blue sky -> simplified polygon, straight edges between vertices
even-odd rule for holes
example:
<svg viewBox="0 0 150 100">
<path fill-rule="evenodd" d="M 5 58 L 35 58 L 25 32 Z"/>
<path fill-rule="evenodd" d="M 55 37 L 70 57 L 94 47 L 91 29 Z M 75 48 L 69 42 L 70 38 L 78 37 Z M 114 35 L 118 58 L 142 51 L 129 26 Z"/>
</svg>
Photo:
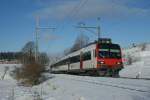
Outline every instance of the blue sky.
<svg viewBox="0 0 150 100">
<path fill-rule="evenodd" d="M 39 45 L 41 51 L 45 51 L 49 53 L 56 53 L 61 52 L 65 49 L 71 47 L 77 35 L 81 33 L 85 34 L 90 37 L 91 42 L 98 37 L 92 33 L 90 33 L 84 30 L 80 30 L 75 28 L 76 25 L 81 22 L 85 23 L 88 26 L 94 26 L 100 24 L 101 28 L 102 36 L 104 37 L 108 37 L 112 38 L 113 42 L 118 43 L 123 47 L 127 47 L 128 45 L 133 43 L 150 42 L 150 0 L 0 0 L 0 14 L 1 12 L 0 21 L 0 51 L 19 51 L 23 47 L 25 43 L 29 41 L 34 40 L 35 24 L 35 16 L 40 16 L 40 26 L 47 26 L 54 27 L 58 28 L 54 31 L 50 30 L 42 30 L 38 33 L 40 33 L 40 41 Z M 97 17 L 101 17 L 101 21 L 97 23 Z"/>
</svg>

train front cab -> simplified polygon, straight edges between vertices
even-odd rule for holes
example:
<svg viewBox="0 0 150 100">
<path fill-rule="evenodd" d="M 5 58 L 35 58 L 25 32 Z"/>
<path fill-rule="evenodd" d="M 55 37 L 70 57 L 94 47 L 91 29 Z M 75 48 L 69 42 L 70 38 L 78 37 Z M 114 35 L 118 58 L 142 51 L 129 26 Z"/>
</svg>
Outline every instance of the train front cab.
<svg viewBox="0 0 150 100">
<path fill-rule="evenodd" d="M 98 69 L 98 72 L 97 73 L 101 76 L 110 76 L 117 77 L 119 76 L 119 72 L 123 67 L 122 59 L 121 54 L 121 50 L 119 45 L 117 44 L 113 44 L 109 41 L 110 42 L 98 42 L 96 45 L 96 59 L 97 63 L 96 65 L 96 69 Z"/>
</svg>

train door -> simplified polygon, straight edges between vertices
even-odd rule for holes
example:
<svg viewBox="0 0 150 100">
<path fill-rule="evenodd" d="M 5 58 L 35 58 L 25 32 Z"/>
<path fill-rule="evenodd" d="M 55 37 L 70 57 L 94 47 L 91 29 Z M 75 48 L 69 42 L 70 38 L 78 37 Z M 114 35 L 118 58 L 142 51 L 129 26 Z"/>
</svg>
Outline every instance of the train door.
<svg viewBox="0 0 150 100">
<path fill-rule="evenodd" d="M 92 67 L 93 69 L 93 54 L 92 49 L 90 52 L 89 50 L 89 55 L 87 56 L 90 56 L 88 61 L 90 70 Z"/>
<path fill-rule="evenodd" d="M 70 56 L 67 61 L 68 71 L 70 71 Z"/>
<path fill-rule="evenodd" d="M 91 52 L 91 68 L 95 68 L 96 64 L 96 52 L 94 48 Z"/>
<path fill-rule="evenodd" d="M 81 50 L 80 55 L 80 70 L 83 70 L 83 52 Z"/>
</svg>

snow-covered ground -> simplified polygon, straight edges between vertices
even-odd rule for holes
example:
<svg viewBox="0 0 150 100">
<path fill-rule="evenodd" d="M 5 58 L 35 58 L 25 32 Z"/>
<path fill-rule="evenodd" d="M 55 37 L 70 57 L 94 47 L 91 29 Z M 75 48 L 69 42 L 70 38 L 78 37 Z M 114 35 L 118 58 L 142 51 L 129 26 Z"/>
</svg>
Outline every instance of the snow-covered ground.
<svg viewBox="0 0 150 100">
<path fill-rule="evenodd" d="M 0 81 L 1 79 L 5 73 L 6 71 L 6 75 L 4 77 L 5 80 L 13 80 L 13 79 L 10 74 L 11 71 L 16 67 L 20 66 L 20 64 L 0 64 Z"/>
<path fill-rule="evenodd" d="M 26 87 L 17 85 L 17 82 L 15 81 L 10 80 L 6 79 L 0 81 L 0 100 L 49 100 L 149 100 L 150 96 L 150 80 L 140 80 L 130 79 L 110 78 L 99 77 L 81 76 L 66 75 L 60 74 L 47 74 L 47 77 L 49 77 L 49 79 L 41 84 L 33 87 Z"/>
<path fill-rule="evenodd" d="M 80 76 L 62 75 L 52 75 L 49 80 L 40 85 L 32 87 L 32 88 L 29 87 L 17 86 L 14 82 L 10 81 L 0 81 L 0 100 L 9 100 L 13 98 L 13 100 L 33 100 L 39 97 L 45 100 L 149 100 L 150 96 L 150 81 L 146 80 L 141 80 L 121 79 L 108 78 L 96 77 Z"/>
<path fill-rule="evenodd" d="M 54 78 L 51 79 L 44 83 L 39 86 L 44 88 L 41 89 L 46 90 L 42 93 L 44 94 L 43 96 L 44 100 L 149 100 L 150 96 L 150 81 L 137 80 L 125 79 L 104 78 L 100 77 L 96 77 L 80 76 L 62 75 L 54 75 Z"/>
<path fill-rule="evenodd" d="M 125 67 L 124 69 L 120 71 L 120 76 L 125 77 L 137 78 L 135 77 L 144 78 L 150 78 L 150 44 L 142 44 L 140 45 L 139 45 L 135 47 L 133 47 L 126 49 L 123 50 L 123 55 L 124 53 L 125 58 L 127 61 L 128 63 L 129 58 L 132 62 L 132 64 L 128 64 L 123 67 Z"/>
</svg>

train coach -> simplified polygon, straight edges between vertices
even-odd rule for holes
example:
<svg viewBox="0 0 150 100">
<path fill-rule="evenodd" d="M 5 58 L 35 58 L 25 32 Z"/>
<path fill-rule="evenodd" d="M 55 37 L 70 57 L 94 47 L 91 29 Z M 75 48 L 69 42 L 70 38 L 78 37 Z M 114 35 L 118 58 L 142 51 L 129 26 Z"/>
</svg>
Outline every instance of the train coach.
<svg viewBox="0 0 150 100">
<path fill-rule="evenodd" d="M 119 71 L 123 68 L 123 66 L 121 54 L 121 49 L 119 45 L 111 42 L 111 39 L 101 38 L 102 39 L 98 39 L 98 41 L 93 42 L 82 48 L 81 49 L 71 53 L 62 58 L 58 61 L 50 66 L 51 68 L 51 72 L 54 73 L 69 73 L 78 74 L 85 73 L 91 75 L 108 76 L 118 76 Z"/>
</svg>

